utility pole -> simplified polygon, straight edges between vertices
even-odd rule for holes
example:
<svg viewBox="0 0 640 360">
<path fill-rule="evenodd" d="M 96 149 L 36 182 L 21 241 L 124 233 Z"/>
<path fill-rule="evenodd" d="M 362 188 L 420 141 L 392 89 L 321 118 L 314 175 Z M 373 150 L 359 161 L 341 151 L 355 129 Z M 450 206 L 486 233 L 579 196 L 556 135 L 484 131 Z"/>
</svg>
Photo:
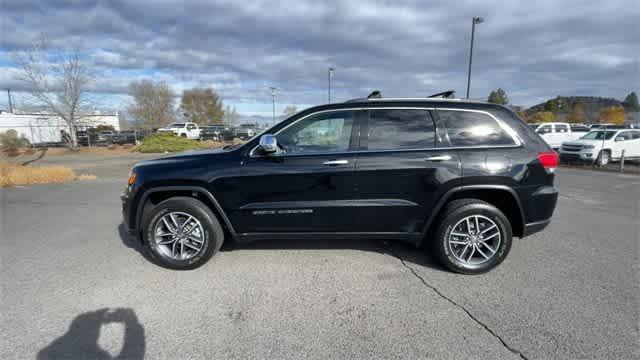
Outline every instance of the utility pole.
<svg viewBox="0 0 640 360">
<path fill-rule="evenodd" d="M 472 63 L 473 51 L 474 41 L 475 29 L 475 25 L 484 22 L 484 19 L 481 17 L 473 17 L 472 22 L 472 28 L 470 46 L 469 60 L 468 69 L 468 74 L 467 85 L 466 98 L 468 99 L 470 95 L 470 89 L 471 75 Z"/>
<path fill-rule="evenodd" d="M 275 104 L 276 92 L 277 88 L 275 87 L 270 87 L 272 98 L 273 116 L 273 122 L 275 125 Z"/>
<path fill-rule="evenodd" d="M 333 67 L 329 67 L 328 70 L 328 102 L 330 105 L 331 101 L 331 81 L 333 77 L 334 73 L 334 69 Z"/>
<path fill-rule="evenodd" d="M 11 90 L 9 89 L 7 89 L 8 100 L 9 110 L 10 113 L 13 113 L 13 107 L 11 95 Z"/>
</svg>

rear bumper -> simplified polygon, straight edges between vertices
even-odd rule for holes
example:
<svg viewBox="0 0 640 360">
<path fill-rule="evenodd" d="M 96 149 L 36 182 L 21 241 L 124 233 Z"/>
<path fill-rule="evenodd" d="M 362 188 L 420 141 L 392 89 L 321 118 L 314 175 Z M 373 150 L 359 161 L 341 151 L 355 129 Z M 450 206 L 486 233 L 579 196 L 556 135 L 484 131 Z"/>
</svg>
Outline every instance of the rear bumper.
<svg viewBox="0 0 640 360">
<path fill-rule="evenodd" d="M 525 212 L 525 225 L 524 225 L 522 237 L 525 237 L 531 235 L 540 231 L 547 227 L 550 222 L 557 204 L 558 190 L 551 186 L 544 186 L 535 191 L 524 204 Z"/>
<path fill-rule="evenodd" d="M 546 219 L 546 220 L 535 222 L 525 224 L 522 237 L 526 237 L 530 235 L 534 234 L 543 230 L 551 223 L 551 219 Z"/>
</svg>

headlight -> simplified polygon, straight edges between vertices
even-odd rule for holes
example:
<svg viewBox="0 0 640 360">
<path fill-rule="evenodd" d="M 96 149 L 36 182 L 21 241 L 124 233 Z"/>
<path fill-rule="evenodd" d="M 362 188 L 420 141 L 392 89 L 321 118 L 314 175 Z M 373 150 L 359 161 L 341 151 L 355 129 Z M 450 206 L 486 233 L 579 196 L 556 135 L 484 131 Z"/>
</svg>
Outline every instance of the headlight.
<svg viewBox="0 0 640 360">
<path fill-rule="evenodd" d="M 594 147 L 594 145 L 585 145 L 584 144 L 583 149 L 593 149 Z"/>
</svg>

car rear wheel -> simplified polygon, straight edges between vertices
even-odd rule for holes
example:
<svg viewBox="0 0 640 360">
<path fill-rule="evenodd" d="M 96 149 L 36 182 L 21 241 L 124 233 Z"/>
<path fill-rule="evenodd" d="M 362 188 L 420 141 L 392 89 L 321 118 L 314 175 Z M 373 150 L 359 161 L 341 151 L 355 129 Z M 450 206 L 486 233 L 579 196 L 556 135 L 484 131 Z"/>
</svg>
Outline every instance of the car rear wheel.
<svg viewBox="0 0 640 360">
<path fill-rule="evenodd" d="M 166 200 L 149 210 L 145 215 L 143 222 L 143 240 L 145 248 L 155 262 L 164 267 L 179 270 L 185 270 L 197 268 L 207 262 L 220 248 L 223 242 L 224 234 L 222 227 L 216 217 L 206 205 L 196 199 L 187 197 L 174 197 Z"/>
<path fill-rule="evenodd" d="M 512 234 L 510 223 L 503 213 L 494 206 L 486 202 L 474 199 L 454 200 L 446 207 L 436 232 L 434 242 L 436 255 L 444 266 L 456 272 L 466 274 L 478 274 L 487 272 L 501 263 L 506 257 L 511 248 Z"/>
</svg>

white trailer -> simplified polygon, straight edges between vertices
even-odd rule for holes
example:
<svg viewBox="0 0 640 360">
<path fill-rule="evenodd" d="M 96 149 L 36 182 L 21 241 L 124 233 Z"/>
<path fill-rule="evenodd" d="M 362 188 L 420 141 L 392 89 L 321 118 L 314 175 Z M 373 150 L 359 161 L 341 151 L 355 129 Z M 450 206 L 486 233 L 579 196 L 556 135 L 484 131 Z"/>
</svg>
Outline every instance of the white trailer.
<svg viewBox="0 0 640 360">
<path fill-rule="evenodd" d="M 0 132 L 5 132 L 12 129 L 16 131 L 19 136 L 24 136 L 33 144 L 50 144 L 63 142 L 62 133 L 64 132 L 69 133 L 69 129 L 66 123 L 59 116 L 42 113 L 12 113 L 0 111 Z M 119 130 L 118 113 L 114 114 L 93 114 L 83 116 L 77 123 L 80 130 L 100 125 L 113 126 L 116 131 Z"/>
</svg>

